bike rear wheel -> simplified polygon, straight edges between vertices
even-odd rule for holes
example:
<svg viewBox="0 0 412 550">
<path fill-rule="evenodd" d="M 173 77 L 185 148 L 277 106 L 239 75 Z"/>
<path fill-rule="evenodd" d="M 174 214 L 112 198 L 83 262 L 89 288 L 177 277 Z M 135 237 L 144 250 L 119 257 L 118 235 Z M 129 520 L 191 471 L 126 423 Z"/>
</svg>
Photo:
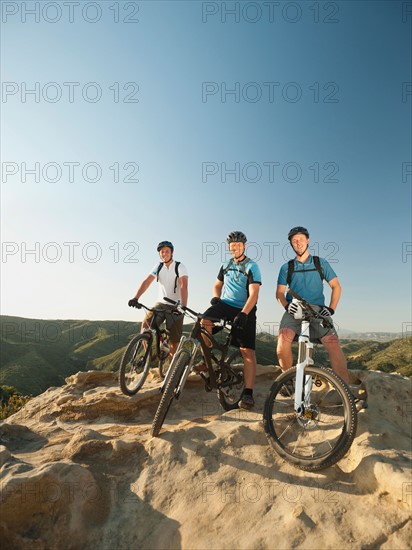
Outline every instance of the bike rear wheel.
<svg viewBox="0 0 412 550">
<path fill-rule="evenodd" d="M 162 394 L 161 399 L 155 414 L 151 430 L 152 436 L 158 436 L 170 407 L 175 396 L 175 393 L 185 369 L 190 361 L 190 353 L 186 350 L 181 350 L 175 360 L 175 364 L 173 368 L 173 372 L 170 374 L 170 378 Z"/>
<path fill-rule="evenodd" d="M 125 394 L 130 396 L 134 395 L 140 390 L 144 383 L 149 372 L 151 360 L 151 337 L 146 334 L 139 334 L 131 340 L 124 353 L 121 361 L 119 375 L 119 383 L 121 391 Z"/>
<path fill-rule="evenodd" d="M 221 378 L 219 382 L 221 385 L 217 391 L 218 398 L 223 409 L 227 411 L 239 408 L 238 405 L 240 399 L 244 388 L 244 379 L 243 366 L 239 366 L 239 368 L 234 367 L 235 362 L 241 360 L 241 354 L 239 350 L 234 351 L 226 361 L 225 366 L 221 371 Z"/>
<path fill-rule="evenodd" d="M 305 370 L 305 384 L 311 384 L 309 403 L 304 404 L 301 412 L 296 412 L 294 406 L 296 374 L 296 368 L 290 369 L 279 377 L 272 386 L 265 403 L 263 421 L 268 441 L 275 451 L 286 461 L 303 470 L 314 471 L 326 468 L 334 464 L 344 456 L 350 447 L 356 434 L 357 422 L 357 412 L 354 399 L 345 383 L 333 372 L 320 367 L 308 366 Z"/>
</svg>

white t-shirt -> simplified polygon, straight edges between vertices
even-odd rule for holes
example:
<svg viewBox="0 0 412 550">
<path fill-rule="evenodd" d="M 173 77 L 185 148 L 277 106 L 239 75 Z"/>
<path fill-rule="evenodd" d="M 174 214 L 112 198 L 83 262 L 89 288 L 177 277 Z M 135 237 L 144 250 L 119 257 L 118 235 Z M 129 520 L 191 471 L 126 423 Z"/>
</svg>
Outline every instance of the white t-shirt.
<svg viewBox="0 0 412 550">
<path fill-rule="evenodd" d="M 177 301 L 177 300 L 181 300 L 180 289 L 180 282 L 178 278 L 176 288 L 176 294 L 174 291 L 176 279 L 175 261 L 173 260 L 169 266 L 163 265 L 159 273 L 158 284 L 159 282 L 158 291 L 158 302 L 167 303 L 164 299 L 164 297 Z M 188 276 L 187 269 L 181 262 L 178 267 L 178 271 L 179 277 Z M 156 276 L 160 261 L 151 269 L 151 275 Z"/>
</svg>

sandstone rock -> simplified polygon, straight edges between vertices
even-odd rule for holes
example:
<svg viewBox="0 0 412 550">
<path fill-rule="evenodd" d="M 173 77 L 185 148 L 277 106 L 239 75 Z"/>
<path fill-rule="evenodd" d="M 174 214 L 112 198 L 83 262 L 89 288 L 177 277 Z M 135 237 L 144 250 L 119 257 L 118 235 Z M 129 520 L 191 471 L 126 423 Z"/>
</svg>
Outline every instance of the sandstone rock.
<svg viewBox="0 0 412 550">
<path fill-rule="evenodd" d="M 398 376 L 358 370 L 353 375 L 365 384 L 369 393 L 369 409 L 360 412 L 357 436 L 350 450 L 337 465 L 318 473 L 308 473 L 293 468 L 278 457 L 268 445 L 262 424 L 263 404 L 278 368 L 261 367 L 255 392 L 257 402 L 256 411 L 235 410 L 224 414 L 214 392 L 205 393 L 199 376 L 191 378 L 179 403 L 172 405 L 160 438 L 150 438 L 150 427 L 159 399 L 159 380 L 152 375 L 137 395 L 131 398 L 123 395 L 118 388 L 115 373 L 79 373 L 68 378 L 66 386 L 51 389 L 28 402 L 24 408 L 0 425 L 1 504 L 0 533 L 3 547 L 24 549 L 163 549 L 300 548 L 304 549 L 365 548 L 396 550 L 411 548 L 410 539 L 412 496 L 410 474 L 410 443 L 411 421 L 408 405 L 411 401 L 411 381 Z"/>
</svg>

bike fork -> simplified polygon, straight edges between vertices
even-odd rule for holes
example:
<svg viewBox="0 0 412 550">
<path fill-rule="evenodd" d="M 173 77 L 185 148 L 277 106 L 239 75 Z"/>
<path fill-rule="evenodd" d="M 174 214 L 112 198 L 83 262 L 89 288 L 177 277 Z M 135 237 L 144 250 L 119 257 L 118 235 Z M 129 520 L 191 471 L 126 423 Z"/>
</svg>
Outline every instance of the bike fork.
<svg viewBox="0 0 412 550">
<path fill-rule="evenodd" d="M 191 355 L 189 363 L 185 369 L 182 377 L 176 392 L 178 396 L 182 389 L 190 373 L 194 360 L 196 353 L 200 346 L 200 342 L 192 339 L 185 336 L 182 336 L 176 351 L 170 364 L 162 384 L 160 388 L 160 392 L 163 393 L 164 389 L 165 389 L 174 369 L 175 364 L 183 348 L 183 344 L 189 342 L 193 345 L 193 349 Z"/>
<path fill-rule="evenodd" d="M 187 338 L 184 336 L 182 336 L 179 343 L 175 353 L 170 363 L 169 367 L 167 371 L 164 379 L 162 383 L 159 391 L 162 393 L 166 387 L 169 380 L 173 371 L 173 370 L 177 356 L 178 357 L 183 345 L 183 341 Z"/>
<path fill-rule="evenodd" d="M 312 388 L 312 377 L 309 375 L 305 375 L 304 369 L 308 365 L 308 361 L 306 359 L 305 361 L 296 365 L 296 374 L 295 387 L 294 406 L 296 413 L 303 413 L 304 407 L 308 407 L 310 404 L 310 400 Z"/>
<path fill-rule="evenodd" d="M 196 354 L 200 346 L 200 342 L 190 339 L 185 342 L 189 341 L 192 343 L 193 347 L 192 353 L 188 364 L 185 369 L 178 386 L 176 391 L 177 397 L 178 397 L 183 389 L 187 379 L 192 369 L 192 368 Z"/>
</svg>

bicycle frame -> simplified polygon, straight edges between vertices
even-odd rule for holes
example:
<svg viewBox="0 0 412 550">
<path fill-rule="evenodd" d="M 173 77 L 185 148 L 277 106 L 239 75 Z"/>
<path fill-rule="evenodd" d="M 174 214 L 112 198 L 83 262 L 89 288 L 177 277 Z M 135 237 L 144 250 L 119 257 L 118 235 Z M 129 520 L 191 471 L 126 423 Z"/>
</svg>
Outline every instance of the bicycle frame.
<svg viewBox="0 0 412 550">
<path fill-rule="evenodd" d="M 156 352 L 158 357 L 160 357 L 160 337 L 164 332 L 169 336 L 169 331 L 167 328 L 167 324 L 166 319 L 167 311 L 165 314 L 165 318 L 163 322 L 165 323 L 165 327 L 161 329 L 157 322 L 157 318 L 161 311 L 161 310 L 154 308 L 149 308 L 142 304 L 141 304 L 143 308 L 149 311 L 153 312 L 153 316 L 150 321 L 150 325 L 143 330 L 143 333 L 150 335 L 150 347 L 151 347 L 156 336 Z"/>
<path fill-rule="evenodd" d="M 185 370 L 177 387 L 175 398 L 178 399 L 183 388 L 192 369 L 196 354 L 200 348 L 209 372 L 209 383 L 211 388 L 217 388 L 217 383 L 215 373 L 212 367 L 212 359 L 218 362 L 216 358 L 212 355 L 212 350 L 216 349 L 223 352 L 227 352 L 230 335 L 223 346 L 200 324 L 200 320 L 197 316 L 195 324 L 189 337 L 183 335 L 180 340 L 178 347 L 167 372 L 161 387 L 159 391 L 163 392 L 169 380 L 176 361 L 183 349 L 183 345 L 191 346 L 190 360 Z M 201 335 L 205 335 L 212 343 L 212 348 L 208 348 Z M 223 326 L 223 322 L 217 322 L 214 326 Z M 226 358 L 226 353 L 223 353 L 221 361 Z M 186 307 L 185 313 L 188 312 Z"/>
</svg>

